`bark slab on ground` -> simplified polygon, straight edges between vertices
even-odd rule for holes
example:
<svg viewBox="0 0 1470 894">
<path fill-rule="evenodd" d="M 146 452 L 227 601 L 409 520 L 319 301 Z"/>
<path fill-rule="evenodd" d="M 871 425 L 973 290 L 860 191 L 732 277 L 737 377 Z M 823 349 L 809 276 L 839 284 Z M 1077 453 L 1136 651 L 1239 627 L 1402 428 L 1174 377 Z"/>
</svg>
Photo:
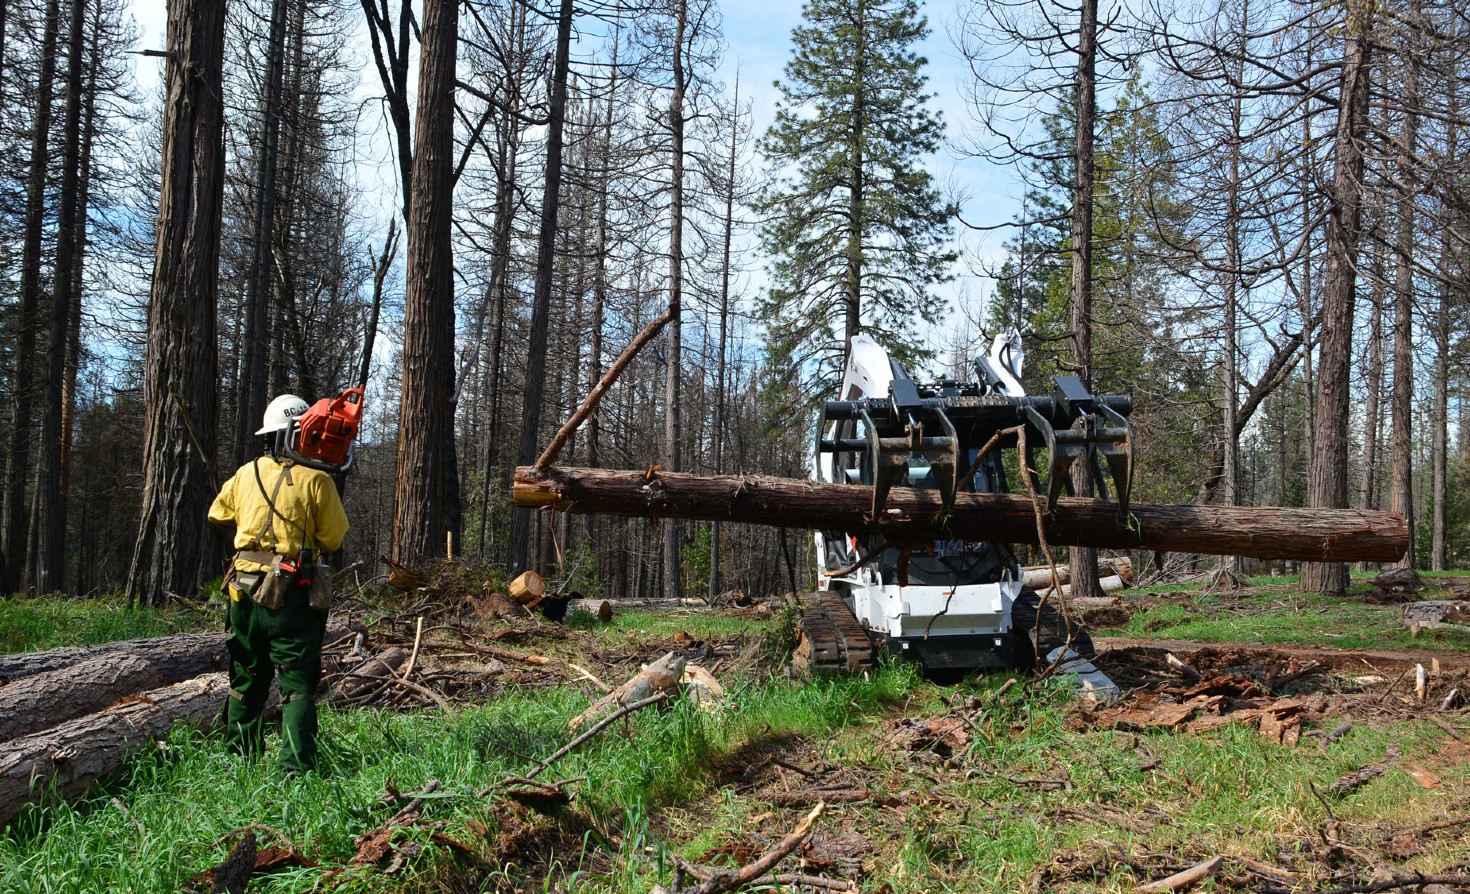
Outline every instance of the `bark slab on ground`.
<svg viewBox="0 0 1470 894">
<path fill-rule="evenodd" d="M 1031 499 L 1027 495 L 960 493 L 952 513 L 945 514 L 937 490 L 893 488 L 881 519 L 870 518 L 872 491 L 868 487 L 759 476 L 706 476 L 690 474 L 553 467 L 541 473 L 528 466 L 516 468 L 512 502 L 518 506 L 592 514 L 740 522 L 788 527 L 876 533 L 899 539 L 920 540 L 943 538 L 1037 544 L 1037 525 Z M 1045 536 L 1049 544 L 1244 556 L 1307 561 L 1398 561 L 1408 546 L 1408 528 L 1402 515 L 1377 511 L 1133 504 L 1127 517 L 1119 517 L 1115 503 L 1083 498 L 1061 498 L 1054 511 L 1044 516 Z"/>
<path fill-rule="evenodd" d="M 34 800 L 69 799 L 79 796 L 99 778 L 120 770 L 128 757 L 167 735 L 175 721 L 204 727 L 218 717 L 228 687 L 225 674 L 215 673 L 133 696 L 105 710 L 76 719 L 50 730 L 20 738 L 0 746 L 0 828 L 9 823 L 24 805 Z"/>
</svg>

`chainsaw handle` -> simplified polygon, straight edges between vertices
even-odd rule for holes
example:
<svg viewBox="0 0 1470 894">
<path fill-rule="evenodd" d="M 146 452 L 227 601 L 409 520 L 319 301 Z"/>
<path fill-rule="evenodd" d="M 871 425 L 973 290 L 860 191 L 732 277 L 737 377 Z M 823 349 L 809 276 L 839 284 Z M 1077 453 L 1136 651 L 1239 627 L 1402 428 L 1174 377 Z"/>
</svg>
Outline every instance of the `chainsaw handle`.
<svg viewBox="0 0 1470 894">
<path fill-rule="evenodd" d="M 296 447 L 300 432 L 299 424 L 294 419 L 280 443 L 281 451 L 295 464 L 329 473 L 345 473 L 352 467 L 355 460 L 355 442 L 349 445 L 346 460 L 340 464 L 333 464 L 303 456 Z"/>
</svg>

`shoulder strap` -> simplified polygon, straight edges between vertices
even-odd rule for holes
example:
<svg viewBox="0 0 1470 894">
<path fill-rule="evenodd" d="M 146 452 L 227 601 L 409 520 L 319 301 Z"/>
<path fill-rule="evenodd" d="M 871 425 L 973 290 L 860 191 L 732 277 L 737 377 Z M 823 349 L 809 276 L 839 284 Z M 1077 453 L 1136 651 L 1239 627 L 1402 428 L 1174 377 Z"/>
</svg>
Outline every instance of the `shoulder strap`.
<svg viewBox="0 0 1470 894">
<path fill-rule="evenodd" d="M 274 501 L 279 494 L 282 484 L 290 479 L 289 464 L 283 466 L 271 493 L 267 495 L 260 475 L 257 458 L 253 464 L 256 480 L 261 493 L 265 497 L 270 510 L 265 526 L 254 542 L 256 546 L 263 546 L 262 542 L 266 537 L 270 538 L 272 550 L 274 552 L 277 542 L 274 533 L 274 526 L 275 518 L 279 516 L 289 522 L 276 508 Z"/>
</svg>

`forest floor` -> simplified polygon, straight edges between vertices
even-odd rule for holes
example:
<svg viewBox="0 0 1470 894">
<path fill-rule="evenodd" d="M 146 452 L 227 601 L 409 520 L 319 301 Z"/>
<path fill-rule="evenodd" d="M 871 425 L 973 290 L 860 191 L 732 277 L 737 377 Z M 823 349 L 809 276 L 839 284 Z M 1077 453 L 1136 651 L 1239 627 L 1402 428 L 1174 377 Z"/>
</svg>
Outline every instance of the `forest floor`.
<svg viewBox="0 0 1470 894">
<path fill-rule="evenodd" d="M 1100 665 L 1129 690 L 1118 706 L 1088 706 L 1067 684 L 998 671 L 941 687 L 902 664 L 847 678 L 802 681 L 781 669 L 792 615 L 767 609 L 619 611 L 605 624 L 580 611 L 562 626 L 491 619 L 477 599 L 384 599 L 353 606 L 372 644 L 408 646 L 424 622 L 418 679 L 447 698 L 444 707 L 408 707 L 398 695 L 369 706 L 324 709 L 321 774 L 291 781 L 274 776 L 275 740 L 265 758 L 249 762 L 226 753 L 218 736 L 180 729 L 77 804 L 32 808 L 0 835 L 0 891 L 208 891 L 210 871 L 252 826 L 263 849 L 248 891 L 646 892 L 671 883 L 678 859 L 701 867 L 742 865 L 773 846 L 821 801 L 828 806 L 807 843 L 775 871 L 826 878 L 801 890 L 888 892 L 1132 891 L 1203 863 L 1200 891 L 1360 891 L 1444 876 L 1439 892 L 1470 889 L 1470 630 L 1399 631 L 1399 606 L 1371 603 L 1363 586 L 1342 601 L 1306 596 L 1287 579 L 1259 579 L 1228 596 L 1185 587 L 1124 594 L 1114 627 L 1097 631 Z M 0 600 L 1 652 L 216 627 L 214 614 L 193 609 L 130 613 L 109 602 Z M 600 694 L 568 666 L 615 686 L 669 651 L 713 673 L 726 693 L 706 703 L 687 698 L 630 715 L 546 769 L 540 780 L 565 782 L 554 791 L 511 784 L 573 738 L 567 723 Z M 544 656 L 546 665 L 499 659 L 470 647 L 478 642 L 515 656 Z M 399 812 L 418 793 L 417 811 Z"/>
</svg>

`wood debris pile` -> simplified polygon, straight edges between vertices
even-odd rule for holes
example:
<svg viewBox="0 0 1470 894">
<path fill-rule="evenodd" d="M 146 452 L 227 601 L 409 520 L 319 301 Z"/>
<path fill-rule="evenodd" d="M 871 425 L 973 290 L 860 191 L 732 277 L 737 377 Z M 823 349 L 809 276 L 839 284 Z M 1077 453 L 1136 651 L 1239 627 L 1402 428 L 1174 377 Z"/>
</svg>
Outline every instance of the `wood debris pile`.
<svg viewBox="0 0 1470 894">
<path fill-rule="evenodd" d="M 1257 681 L 1234 675 L 1211 675 L 1190 686 L 1169 686 L 1138 694 L 1122 703 L 1098 710 L 1080 709 L 1074 719 L 1077 725 L 1133 730 L 1169 729 L 1195 733 L 1213 730 L 1235 723 L 1257 727 L 1263 736 L 1278 744 L 1295 745 L 1300 741 L 1304 723 L 1313 723 L 1340 713 L 1342 706 L 1320 693 L 1302 697 L 1274 697 Z"/>
</svg>

